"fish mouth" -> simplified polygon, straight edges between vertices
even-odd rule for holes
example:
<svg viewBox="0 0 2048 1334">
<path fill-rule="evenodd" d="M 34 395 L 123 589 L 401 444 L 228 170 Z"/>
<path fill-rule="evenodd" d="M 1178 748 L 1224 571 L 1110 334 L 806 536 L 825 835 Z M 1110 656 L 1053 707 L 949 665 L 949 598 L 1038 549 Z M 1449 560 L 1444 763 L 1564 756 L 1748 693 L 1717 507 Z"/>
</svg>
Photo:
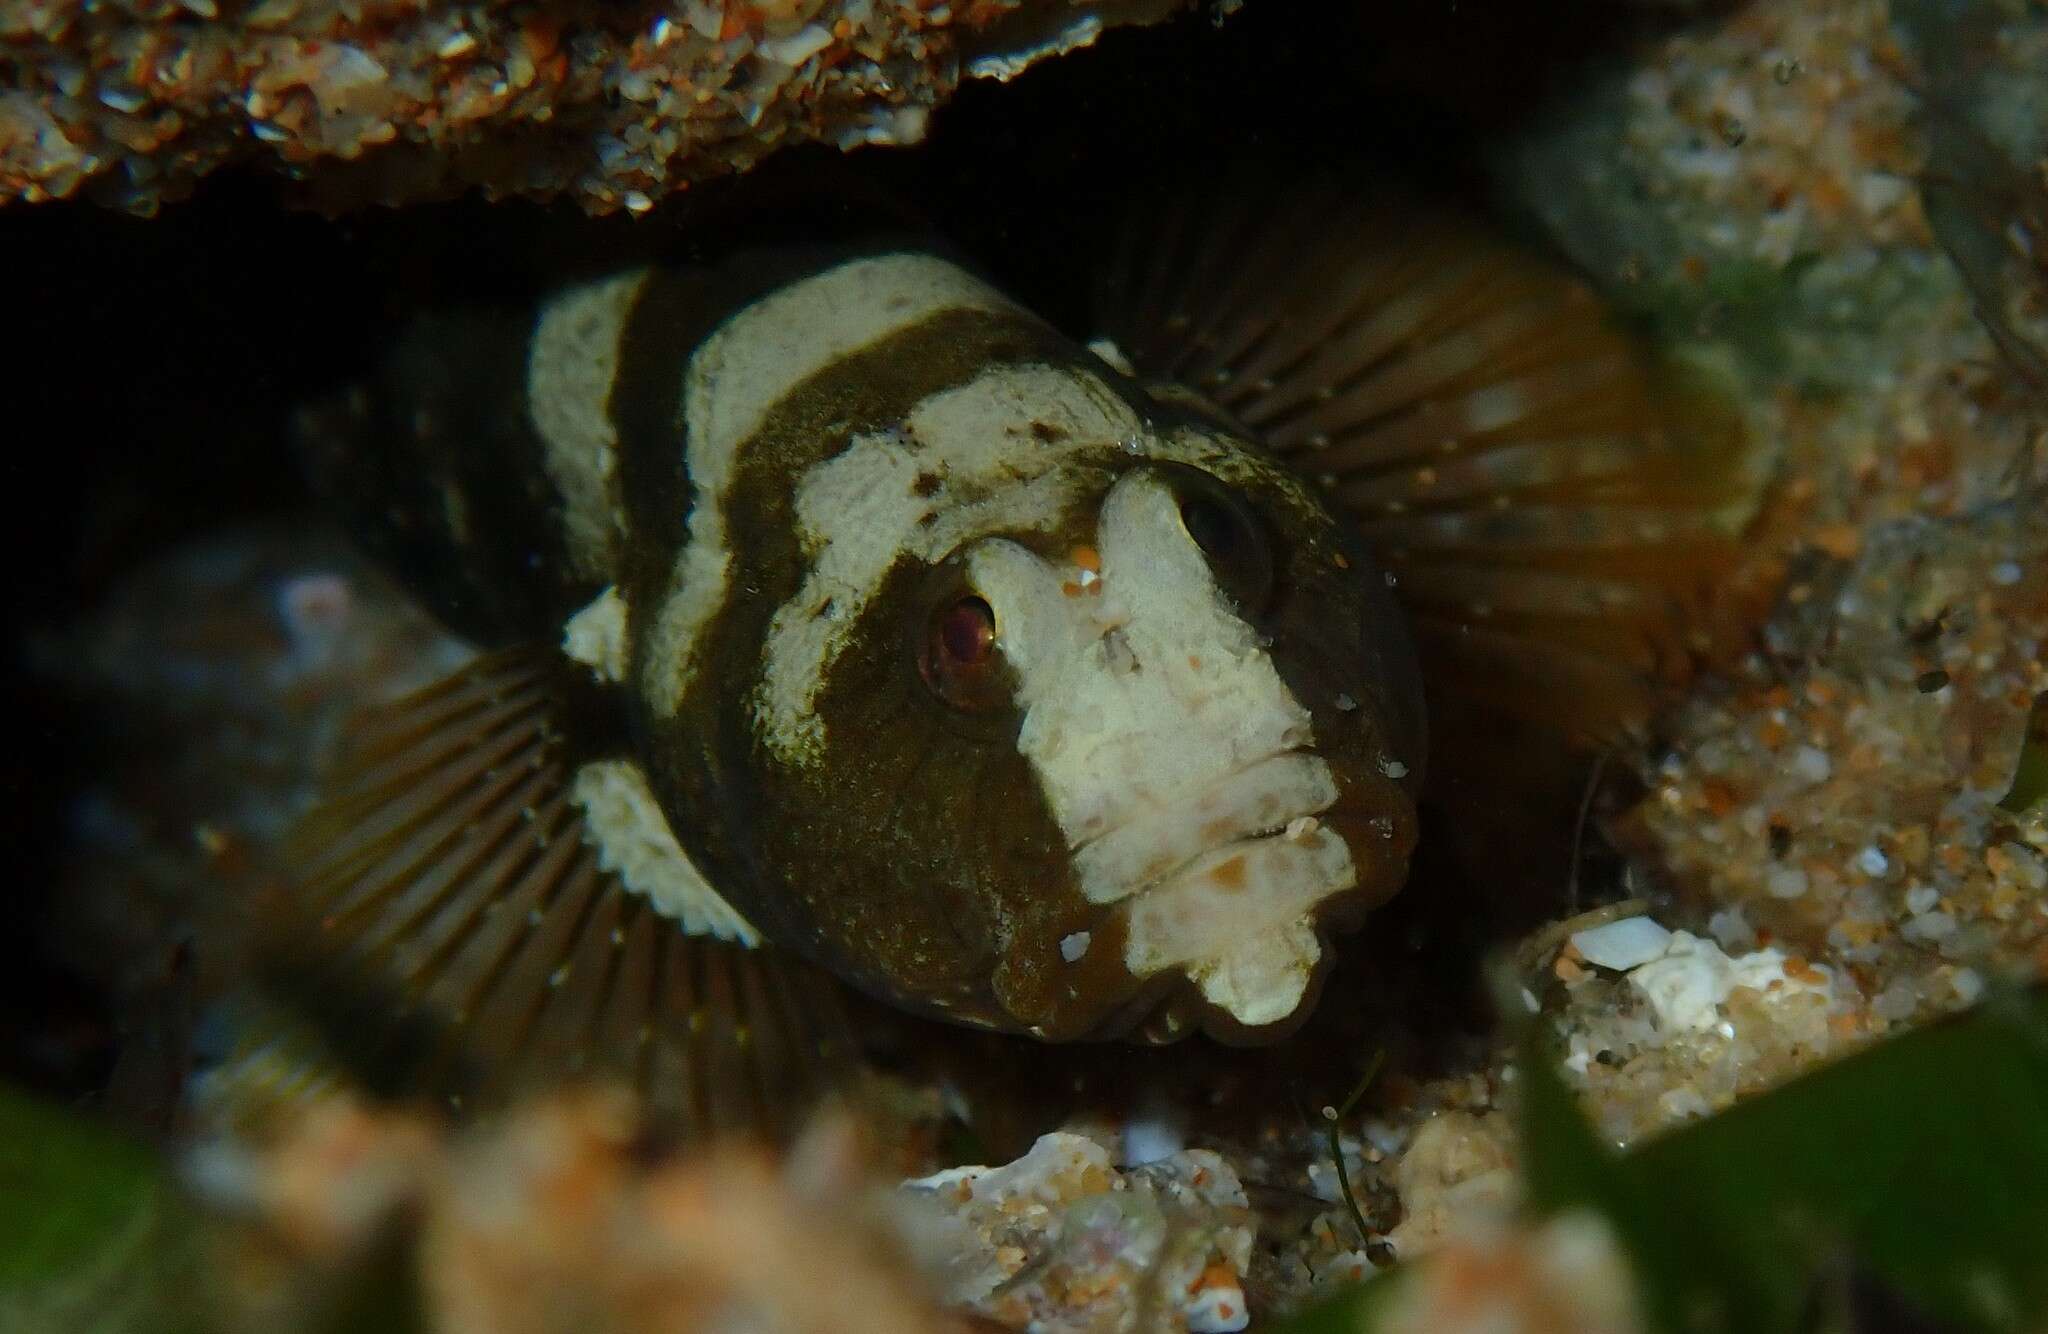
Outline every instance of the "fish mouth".
<svg viewBox="0 0 2048 1334">
<path fill-rule="evenodd" d="M 1240 1036 L 1280 1030 L 1306 1013 L 1325 965 L 1324 921 L 1334 902 L 1354 896 L 1362 875 L 1353 853 L 1351 806 L 1328 759 L 1298 747 L 1269 754 L 1078 845 L 1074 853 L 1084 892 L 1119 918 L 1123 966 L 1141 983 L 1180 976 L 1195 995 L 1179 998 L 1208 1013 L 1209 1027 Z"/>
<path fill-rule="evenodd" d="M 1240 765 L 1198 786 L 1146 801 L 1140 813 L 1074 843 L 1070 850 L 1084 895 L 1095 904 L 1117 903 L 1151 892 L 1205 857 L 1302 830 L 1301 821 L 1314 821 L 1340 801 L 1340 789 L 1331 763 L 1309 748 L 1293 747 L 1274 751 Z"/>
</svg>

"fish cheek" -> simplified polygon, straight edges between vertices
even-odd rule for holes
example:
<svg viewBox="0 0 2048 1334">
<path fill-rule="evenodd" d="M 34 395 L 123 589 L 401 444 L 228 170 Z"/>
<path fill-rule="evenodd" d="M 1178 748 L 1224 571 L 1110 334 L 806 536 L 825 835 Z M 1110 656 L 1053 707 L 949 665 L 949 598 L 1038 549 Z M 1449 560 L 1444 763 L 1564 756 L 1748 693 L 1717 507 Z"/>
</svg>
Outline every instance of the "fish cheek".
<svg viewBox="0 0 2048 1334">
<path fill-rule="evenodd" d="M 1297 699 L 1311 711 L 1316 751 L 1328 761 L 1340 789 L 1337 804 L 1320 818 L 1348 843 L 1359 880 L 1355 888 L 1327 903 L 1319 915 L 1324 925 L 1340 933 L 1356 929 L 1367 911 L 1389 900 L 1404 884 L 1418 831 L 1417 803 L 1426 761 L 1426 731 L 1420 680 L 1405 619 L 1364 546 L 1348 529 L 1332 521 L 1326 530 L 1308 534 L 1288 552 L 1287 567 L 1265 629 L 1274 639 L 1273 664 Z"/>
<path fill-rule="evenodd" d="M 759 822 L 755 836 L 818 934 L 821 949 L 842 975 L 898 1005 L 1005 1028 L 1030 1028 L 1036 1022 L 1003 981 L 1020 955 L 1058 959 L 1061 936 L 1082 928 L 1090 911 L 1075 885 L 1065 843 L 1016 740 L 1018 720 L 1006 707 L 970 715 L 945 704 L 919 676 L 911 628 L 927 623 L 929 587 L 921 564 L 906 561 L 885 581 L 831 667 L 814 705 L 824 742 L 816 764 L 770 767 L 765 799 L 793 818 Z"/>
<path fill-rule="evenodd" d="M 1327 688 L 1313 701 L 1318 733 L 1341 732 L 1361 739 L 1375 764 L 1388 756 L 1405 766 L 1403 788 L 1411 794 L 1420 791 L 1429 758 L 1428 729 L 1421 673 L 1408 615 L 1393 594 L 1387 575 L 1364 542 L 1345 524 L 1333 524 L 1330 549 L 1345 560 L 1340 568 L 1326 554 L 1307 557 L 1291 578 L 1304 593 L 1294 608 L 1335 607 L 1335 614 L 1290 614 L 1282 633 L 1301 637 L 1313 658 L 1330 664 L 1355 682 L 1349 692 L 1359 709 L 1341 710 Z"/>
</svg>

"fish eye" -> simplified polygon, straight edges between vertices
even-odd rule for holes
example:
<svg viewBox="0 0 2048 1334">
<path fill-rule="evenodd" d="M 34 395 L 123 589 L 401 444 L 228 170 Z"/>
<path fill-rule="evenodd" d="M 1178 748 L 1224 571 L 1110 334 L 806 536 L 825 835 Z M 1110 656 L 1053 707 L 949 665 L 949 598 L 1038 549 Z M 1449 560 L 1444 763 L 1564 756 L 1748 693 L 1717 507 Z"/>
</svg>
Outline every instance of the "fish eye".
<svg viewBox="0 0 2048 1334">
<path fill-rule="evenodd" d="M 977 712 L 1002 703 L 1007 696 L 1007 684 L 1002 677 L 996 618 L 990 603 L 970 591 L 940 602 L 930 618 L 919 661 L 921 675 L 933 692 L 953 707 Z"/>
<path fill-rule="evenodd" d="M 1184 527 L 1190 536 L 1213 561 L 1226 562 L 1239 559 L 1248 541 L 1248 535 L 1238 515 L 1209 496 L 1195 495 L 1182 500 L 1180 511 Z"/>
<path fill-rule="evenodd" d="M 1180 517 L 1184 530 L 1206 557 L 1220 585 L 1246 614 L 1257 615 L 1265 610 L 1273 591 L 1274 565 L 1270 544 L 1256 516 L 1217 482 L 1203 474 L 1176 471 L 1172 478 L 1178 496 Z"/>
</svg>

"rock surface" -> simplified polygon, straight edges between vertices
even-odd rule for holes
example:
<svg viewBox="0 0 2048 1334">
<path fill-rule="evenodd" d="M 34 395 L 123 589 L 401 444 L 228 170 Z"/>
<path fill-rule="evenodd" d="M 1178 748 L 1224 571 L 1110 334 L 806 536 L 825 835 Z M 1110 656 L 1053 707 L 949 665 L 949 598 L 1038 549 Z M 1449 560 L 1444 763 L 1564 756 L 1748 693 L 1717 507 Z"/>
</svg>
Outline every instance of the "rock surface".
<svg viewBox="0 0 2048 1334">
<path fill-rule="evenodd" d="M 1008 78 L 1036 58 L 1089 43 L 1108 24 L 1157 20 L 1178 7 L 1178 0 L 666 0 L 622 6 L 483 0 L 0 0 L 0 55 L 10 74 L 0 86 L 0 203 L 86 197 L 144 213 L 185 194 L 205 174 L 235 163 L 261 166 L 304 182 L 314 197 L 341 206 L 437 199 L 474 186 L 490 196 L 567 197 L 592 212 L 641 211 L 692 181 L 746 168 L 784 144 L 909 144 L 922 138 L 929 115 L 968 77 Z"/>
</svg>

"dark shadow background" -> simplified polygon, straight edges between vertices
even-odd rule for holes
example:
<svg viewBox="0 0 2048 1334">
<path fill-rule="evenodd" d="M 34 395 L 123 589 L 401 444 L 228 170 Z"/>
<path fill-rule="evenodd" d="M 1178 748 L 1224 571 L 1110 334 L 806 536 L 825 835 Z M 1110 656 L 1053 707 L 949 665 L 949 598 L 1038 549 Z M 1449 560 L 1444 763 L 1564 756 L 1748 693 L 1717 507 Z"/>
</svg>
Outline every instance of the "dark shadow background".
<svg viewBox="0 0 2048 1334">
<path fill-rule="evenodd" d="M 688 228 L 688 210 L 719 198 L 722 186 L 703 187 L 647 219 L 586 221 L 571 210 L 467 201 L 330 218 L 292 208 L 290 184 L 265 175 L 223 175 L 149 221 L 79 205 L 15 206 L 0 212 L 0 244 L 19 341 L 6 387 L 6 539 L 8 735 L 0 740 L 0 782 L 13 861 L 0 946 L 0 1077 L 67 1098 L 89 1097 L 110 1070 L 116 1024 L 99 982 L 53 962 L 42 947 L 74 789 L 109 743 L 89 697 L 26 669 L 22 636 L 87 616 L 125 575 L 171 545 L 237 520 L 304 509 L 310 502 L 284 439 L 291 408 L 349 379 L 372 356 L 392 315 L 430 289 L 489 293 L 541 255 L 611 256 Z M 1057 320 L 1079 319 L 1087 258 L 1137 175 L 1161 167 L 1200 174 L 1247 156 L 1356 164 L 1484 203 L 1481 152 L 1580 81 L 1588 64 L 1683 16 L 1667 6 L 1620 2 L 1531 7 L 1522 0 L 1429 0 L 1415 4 L 1325 0 L 1252 0 L 1221 26 L 1204 10 L 1159 29 L 1110 33 L 1095 48 L 1044 64 L 1009 85 L 972 84 L 934 117 L 929 143 L 916 149 L 784 154 L 783 171 L 841 173 L 911 198 L 1019 294 Z"/>
</svg>

